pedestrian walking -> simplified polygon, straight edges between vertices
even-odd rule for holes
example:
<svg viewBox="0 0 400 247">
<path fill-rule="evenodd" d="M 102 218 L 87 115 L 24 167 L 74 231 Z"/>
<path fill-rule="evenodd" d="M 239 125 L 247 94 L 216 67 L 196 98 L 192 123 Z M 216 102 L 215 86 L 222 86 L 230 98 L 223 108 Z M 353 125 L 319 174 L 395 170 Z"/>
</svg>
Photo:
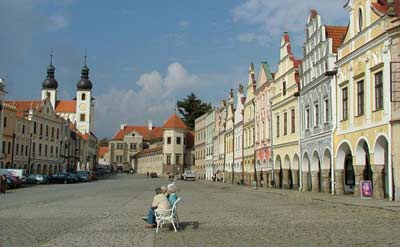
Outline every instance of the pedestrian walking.
<svg viewBox="0 0 400 247">
<path fill-rule="evenodd" d="M 5 175 L 2 175 L 0 178 L 1 179 L 0 184 L 0 194 L 5 194 L 7 189 L 7 179 Z"/>
</svg>

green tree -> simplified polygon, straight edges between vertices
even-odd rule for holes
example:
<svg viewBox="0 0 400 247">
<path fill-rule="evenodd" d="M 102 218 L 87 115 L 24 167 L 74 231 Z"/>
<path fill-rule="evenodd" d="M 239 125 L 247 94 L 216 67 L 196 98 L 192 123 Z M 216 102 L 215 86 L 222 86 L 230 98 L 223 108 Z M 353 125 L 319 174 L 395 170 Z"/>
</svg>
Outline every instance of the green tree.
<svg viewBox="0 0 400 247">
<path fill-rule="evenodd" d="M 178 110 L 187 126 L 193 129 L 195 124 L 195 119 L 201 116 L 211 110 L 212 108 L 211 104 L 203 102 L 202 100 L 198 99 L 194 93 L 192 93 L 188 95 L 182 101 L 178 101 L 177 104 Z"/>
</svg>

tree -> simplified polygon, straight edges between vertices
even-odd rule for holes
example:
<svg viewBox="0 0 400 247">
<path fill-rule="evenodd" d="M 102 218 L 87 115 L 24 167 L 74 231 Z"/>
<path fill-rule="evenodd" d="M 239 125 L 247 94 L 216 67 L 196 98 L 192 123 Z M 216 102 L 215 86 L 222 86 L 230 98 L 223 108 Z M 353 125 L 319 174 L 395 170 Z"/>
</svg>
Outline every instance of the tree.
<svg viewBox="0 0 400 247">
<path fill-rule="evenodd" d="M 201 101 L 203 100 L 198 99 L 194 93 L 190 93 L 192 94 L 186 96 L 182 101 L 177 101 L 177 105 L 179 112 L 183 118 L 184 121 L 188 127 L 194 129 L 195 121 L 197 118 L 210 111 L 212 108 L 211 104 L 203 102 Z"/>
</svg>

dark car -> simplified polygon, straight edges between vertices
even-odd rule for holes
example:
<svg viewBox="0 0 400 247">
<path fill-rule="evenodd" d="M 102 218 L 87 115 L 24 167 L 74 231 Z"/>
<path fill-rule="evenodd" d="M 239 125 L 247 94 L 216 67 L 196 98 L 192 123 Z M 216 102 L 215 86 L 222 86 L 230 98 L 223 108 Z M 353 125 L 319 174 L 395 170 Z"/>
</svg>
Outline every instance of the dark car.
<svg viewBox="0 0 400 247">
<path fill-rule="evenodd" d="M 76 175 L 82 183 L 83 182 L 88 182 L 92 180 L 92 177 L 89 171 L 78 171 L 76 174 Z"/>
<path fill-rule="evenodd" d="M 70 173 L 56 173 L 58 174 L 53 174 L 50 178 L 50 182 L 53 183 L 62 183 L 66 184 L 71 183 L 75 183 L 76 181 L 73 176 L 72 177 Z M 77 180 L 76 176 L 75 177 Z"/>
<path fill-rule="evenodd" d="M 153 172 L 151 174 L 150 172 L 150 177 L 153 178 L 157 178 L 158 177 L 157 173 Z"/>
<path fill-rule="evenodd" d="M 99 168 L 95 171 L 95 175 L 97 176 L 101 176 L 105 175 L 106 172 L 105 169 L 101 169 Z"/>
<path fill-rule="evenodd" d="M 7 177 L 6 176 L 7 184 L 7 189 L 11 189 L 16 187 L 16 186 L 14 182 L 11 178 Z"/>
<path fill-rule="evenodd" d="M 73 183 L 77 183 L 82 181 L 81 180 L 77 175 L 76 173 L 68 173 Z"/>
<path fill-rule="evenodd" d="M 26 183 L 31 184 L 45 184 L 49 183 L 49 180 L 47 176 L 46 175 L 36 174 L 30 174 L 26 179 Z"/>
</svg>

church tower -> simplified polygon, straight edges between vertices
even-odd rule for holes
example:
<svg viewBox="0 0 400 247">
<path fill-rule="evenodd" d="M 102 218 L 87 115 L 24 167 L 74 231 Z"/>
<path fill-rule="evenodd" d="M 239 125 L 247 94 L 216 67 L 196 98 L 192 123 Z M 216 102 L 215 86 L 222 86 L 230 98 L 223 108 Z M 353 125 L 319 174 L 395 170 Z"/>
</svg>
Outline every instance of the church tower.
<svg viewBox="0 0 400 247">
<path fill-rule="evenodd" d="M 57 97 L 57 93 L 58 83 L 56 79 L 55 78 L 55 68 L 52 63 L 52 59 L 53 55 L 51 53 L 50 58 L 50 64 L 47 69 L 47 75 L 46 79 L 42 82 L 42 86 L 41 99 L 44 100 L 49 99 L 54 110 L 56 105 Z"/>
<path fill-rule="evenodd" d="M 86 55 L 85 58 L 85 62 L 83 67 L 81 71 L 81 78 L 77 84 L 76 107 L 76 122 L 77 128 L 80 132 L 84 133 L 88 133 L 93 130 L 94 110 L 94 104 L 92 96 L 92 84 L 89 78 L 89 69 L 86 64 Z"/>
</svg>

